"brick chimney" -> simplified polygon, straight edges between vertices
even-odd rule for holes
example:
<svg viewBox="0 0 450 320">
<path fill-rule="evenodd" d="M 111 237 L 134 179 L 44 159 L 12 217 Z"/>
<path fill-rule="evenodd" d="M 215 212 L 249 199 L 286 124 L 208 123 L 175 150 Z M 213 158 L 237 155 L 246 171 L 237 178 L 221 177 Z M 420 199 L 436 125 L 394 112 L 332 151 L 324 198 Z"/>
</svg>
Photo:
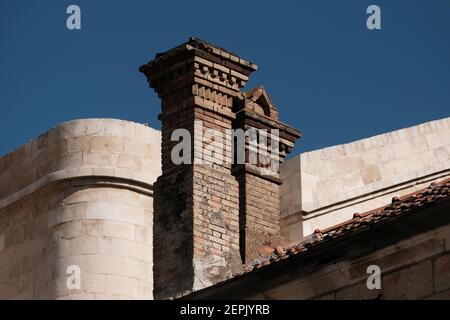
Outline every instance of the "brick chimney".
<svg viewBox="0 0 450 320">
<path fill-rule="evenodd" d="M 266 159 L 274 158 L 278 163 L 293 148 L 294 142 L 301 134 L 278 120 L 278 114 L 264 88 L 260 87 L 245 93 L 241 89 L 257 66 L 228 51 L 196 38 L 190 38 L 188 42 L 166 52 L 157 54 L 154 60 L 140 67 L 140 71 L 146 76 L 150 86 L 155 89 L 162 102 L 162 111 L 158 118 L 162 121 L 162 174 L 154 185 L 154 298 L 164 298 L 201 289 L 224 280 L 242 271 L 242 264 L 256 258 L 264 245 L 276 245 L 281 241 L 279 221 L 279 180 L 277 166 L 268 168 Z M 247 134 L 247 138 L 239 140 L 229 133 L 237 129 L 266 129 L 268 138 Z M 252 152 L 262 144 L 269 150 L 265 157 L 259 157 Z M 174 154 L 183 158 L 184 164 L 173 160 Z M 235 161 L 244 150 L 244 161 Z M 181 141 L 185 147 L 180 151 Z"/>
<path fill-rule="evenodd" d="M 274 247 L 283 242 L 280 231 L 280 200 L 279 187 L 282 182 L 279 177 L 279 165 L 292 150 L 294 146 L 294 141 L 300 137 L 300 132 L 279 121 L 277 111 L 264 88 L 262 86 L 238 95 L 233 107 L 236 117 L 234 123 L 234 128 L 241 128 L 248 131 L 254 129 L 260 133 L 254 143 L 246 143 L 246 164 L 235 164 L 232 171 L 239 183 L 240 207 L 240 250 L 243 263 L 249 263 L 265 252 L 260 250 L 264 247 Z M 258 159 L 251 159 L 251 149 L 258 145 Z M 260 153 L 266 147 L 267 151 L 264 155 Z M 267 129 L 267 135 L 260 136 Z"/>
</svg>

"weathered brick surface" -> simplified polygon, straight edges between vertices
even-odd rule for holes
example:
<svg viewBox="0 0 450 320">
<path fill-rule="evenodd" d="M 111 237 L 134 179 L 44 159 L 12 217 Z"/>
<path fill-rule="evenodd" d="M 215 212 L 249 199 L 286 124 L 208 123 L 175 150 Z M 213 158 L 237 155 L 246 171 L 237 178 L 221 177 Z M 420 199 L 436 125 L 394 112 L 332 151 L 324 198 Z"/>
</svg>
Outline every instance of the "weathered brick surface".
<svg viewBox="0 0 450 320">
<path fill-rule="evenodd" d="M 162 122 L 162 174 L 155 186 L 155 256 L 161 257 L 155 260 L 155 296 L 160 297 L 172 296 L 182 292 L 196 290 L 214 284 L 231 276 L 242 269 L 242 262 L 256 256 L 247 252 L 257 252 L 261 246 L 274 244 L 279 241 L 279 190 L 277 185 L 247 174 L 245 170 L 237 172 L 232 164 L 233 151 L 229 129 L 268 128 L 281 127 L 276 110 L 270 106 L 270 100 L 262 87 L 247 95 L 240 92 L 252 71 L 256 70 L 256 66 L 208 43 L 192 38 L 186 43 L 157 57 L 139 69 L 147 76 L 150 87 L 154 88 L 161 99 L 162 111 L 159 117 Z M 179 165 L 172 161 L 171 154 L 178 141 L 170 141 L 174 129 L 186 129 L 194 139 L 189 140 L 191 163 Z M 239 110 L 254 112 L 253 120 L 235 121 Z M 241 110 L 243 100 L 246 110 Z M 286 142 L 292 148 L 293 142 Z M 282 158 L 287 154 L 283 149 Z M 295 134 L 286 138 L 293 139 Z M 211 135 L 212 130 L 218 134 Z"/>
<path fill-rule="evenodd" d="M 155 185 L 155 206 L 154 245 L 155 255 L 162 257 L 155 262 L 155 294 L 157 298 L 202 288 L 225 279 L 242 269 L 239 251 L 239 190 L 237 180 L 231 175 L 230 165 L 231 150 L 224 150 L 220 157 L 213 151 L 201 154 L 202 164 L 174 166 L 170 157 L 171 148 L 175 145 L 171 142 L 162 150 L 163 174 Z M 170 140 L 171 131 L 174 127 L 173 122 L 177 123 L 177 127 L 185 128 L 194 133 L 194 120 L 200 120 L 202 125 L 195 134 L 192 142 L 192 155 L 198 146 L 203 150 L 208 150 L 207 141 L 201 138 L 206 130 L 213 129 L 223 132 L 231 127 L 231 120 L 215 112 L 194 106 L 192 108 L 194 117 L 184 119 L 182 123 L 178 123 L 176 119 L 168 118 L 163 107 L 163 145 L 166 139 Z"/>
<path fill-rule="evenodd" d="M 267 254 L 261 250 L 263 246 L 276 247 L 282 240 L 280 233 L 280 212 L 279 185 L 266 180 L 252 174 L 243 174 L 240 179 L 241 196 L 240 200 L 241 210 L 241 235 L 243 239 L 241 251 L 245 262 L 249 262 L 262 255 Z"/>
<path fill-rule="evenodd" d="M 241 99 L 235 99 L 236 120 L 233 127 L 247 130 L 256 128 L 257 139 L 249 137 L 246 142 L 246 164 L 236 164 L 233 170 L 239 182 L 241 191 L 240 196 L 240 203 L 241 217 L 240 221 L 241 237 L 241 251 L 243 260 L 247 263 L 262 255 L 261 246 L 276 246 L 282 242 L 282 237 L 280 231 L 280 194 L 279 165 L 292 149 L 295 140 L 300 137 L 300 133 L 279 121 L 277 112 L 264 88 L 261 86 L 242 94 Z"/>
<path fill-rule="evenodd" d="M 203 86 L 195 90 L 206 94 L 202 99 L 214 100 L 212 106 L 201 104 L 186 105 L 186 109 L 182 109 L 180 114 L 171 112 L 170 107 L 164 98 L 161 118 L 163 123 L 162 148 L 163 174 L 155 185 L 155 200 L 154 253 L 162 259 L 155 260 L 155 297 L 165 297 L 182 292 L 202 288 L 225 279 L 242 268 L 239 253 L 239 229 L 238 184 L 230 171 L 231 150 L 224 150 L 219 156 L 203 137 L 206 130 L 213 129 L 223 133 L 231 127 L 231 119 L 217 111 L 222 100 L 216 101 L 219 94 L 212 96 L 209 88 L 206 92 Z M 187 129 L 194 138 L 191 142 L 192 156 L 197 149 L 201 150 L 201 160 L 203 164 L 187 165 L 177 165 L 172 162 L 171 151 L 176 142 L 170 141 L 172 131 L 177 128 Z M 201 121 L 201 127 L 195 128 L 195 121 Z M 174 98 L 170 95 L 169 100 Z M 216 111 L 212 110 L 215 105 Z"/>
</svg>

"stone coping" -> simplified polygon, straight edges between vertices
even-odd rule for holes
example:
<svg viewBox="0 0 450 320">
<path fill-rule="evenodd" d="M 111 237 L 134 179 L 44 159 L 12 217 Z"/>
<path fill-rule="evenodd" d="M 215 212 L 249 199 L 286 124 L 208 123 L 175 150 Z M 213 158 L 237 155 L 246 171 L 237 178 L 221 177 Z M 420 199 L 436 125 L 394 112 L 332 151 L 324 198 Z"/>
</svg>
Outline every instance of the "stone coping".
<svg viewBox="0 0 450 320">
<path fill-rule="evenodd" d="M 0 200 L 0 210 L 41 189 L 49 185 L 57 182 L 61 182 L 66 180 L 77 179 L 99 177 L 97 178 L 104 177 L 114 178 L 114 180 L 126 182 L 120 186 L 122 187 L 126 187 L 130 189 L 136 189 L 141 192 L 147 193 L 153 195 L 153 184 L 148 183 L 135 177 L 134 173 L 131 171 L 108 167 L 82 167 L 73 169 L 59 171 L 51 173 L 28 186 L 3 199 Z"/>
<path fill-rule="evenodd" d="M 281 178 L 289 185 L 285 188 L 295 193 L 296 198 L 301 192 L 301 210 L 308 212 L 318 212 L 335 205 L 353 201 L 392 189 L 398 188 L 420 179 L 450 171 L 450 119 L 449 117 L 427 122 L 418 125 L 389 132 L 364 139 L 303 153 L 287 161 L 281 165 Z M 296 202 L 288 203 L 284 209 L 293 213 Z"/>
<path fill-rule="evenodd" d="M 12 152 L 0 158 L 0 209 L 5 207 L 50 184 L 64 180 L 88 177 L 107 177 L 111 180 L 122 182 L 129 188 L 137 189 L 145 193 L 151 193 L 153 183 L 160 174 L 160 132 L 147 126 L 128 121 L 113 119 L 80 119 L 62 123 Z"/>
</svg>

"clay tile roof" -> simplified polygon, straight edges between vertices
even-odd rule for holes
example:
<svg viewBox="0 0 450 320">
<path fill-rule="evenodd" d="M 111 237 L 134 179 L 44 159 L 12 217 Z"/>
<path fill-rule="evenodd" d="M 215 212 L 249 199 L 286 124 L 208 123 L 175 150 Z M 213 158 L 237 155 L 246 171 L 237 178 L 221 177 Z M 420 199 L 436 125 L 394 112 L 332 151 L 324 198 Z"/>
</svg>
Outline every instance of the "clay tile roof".
<svg viewBox="0 0 450 320">
<path fill-rule="evenodd" d="M 355 213 L 353 218 L 337 225 L 321 230 L 318 229 L 312 234 L 299 241 L 272 249 L 272 253 L 266 257 L 260 258 L 246 265 L 245 272 L 250 272 L 262 268 L 275 262 L 287 259 L 298 255 L 312 247 L 319 242 L 328 241 L 356 231 L 369 225 L 374 224 L 391 219 L 395 217 L 401 216 L 425 207 L 437 201 L 449 198 L 450 194 L 450 178 L 440 183 L 432 183 L 429 187 L 405 196 L 399 197 L 394 197 L 389 205 L 363 213 Z"/>
</svg>

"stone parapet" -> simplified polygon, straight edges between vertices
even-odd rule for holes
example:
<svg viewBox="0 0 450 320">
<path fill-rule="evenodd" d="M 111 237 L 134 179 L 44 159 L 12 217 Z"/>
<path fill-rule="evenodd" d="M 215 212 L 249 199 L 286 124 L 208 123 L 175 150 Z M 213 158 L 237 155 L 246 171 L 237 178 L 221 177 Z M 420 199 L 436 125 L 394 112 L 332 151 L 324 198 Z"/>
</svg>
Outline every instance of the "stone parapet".
<svg viewBox="0 0 450 320">
<path fill-rule="evenodd" d="M 125 121 L 110 119 L 86 119 L 64 123 L 0 159 L 0 298 L 7 299 L 148 299 L 153 297 L 153 256 L 152 251 L 153 225 L 153 183 L 160 174 L 160 132 L 145 126 Z M 67 285 L 75 266 L 80 272 L 80 286 L 75 288 Z"/>
<path fill-rule="evenodd" d="M 334 146 L 301 154 L 287 161 L 281 165 L 282 186 L 281 205 L 282 228 L 285 235 L 289 234 L 292 240 L 311 233 L 316 229 L 322 229 L 352 218 L 354 213 L 367 211 L 388 204 L 394 196 L 401 196 L 421 189 L 433 181 L 441 181 L 450 175 L 450 117 L 434 121 L 341 145 Z"/>
</svg>

